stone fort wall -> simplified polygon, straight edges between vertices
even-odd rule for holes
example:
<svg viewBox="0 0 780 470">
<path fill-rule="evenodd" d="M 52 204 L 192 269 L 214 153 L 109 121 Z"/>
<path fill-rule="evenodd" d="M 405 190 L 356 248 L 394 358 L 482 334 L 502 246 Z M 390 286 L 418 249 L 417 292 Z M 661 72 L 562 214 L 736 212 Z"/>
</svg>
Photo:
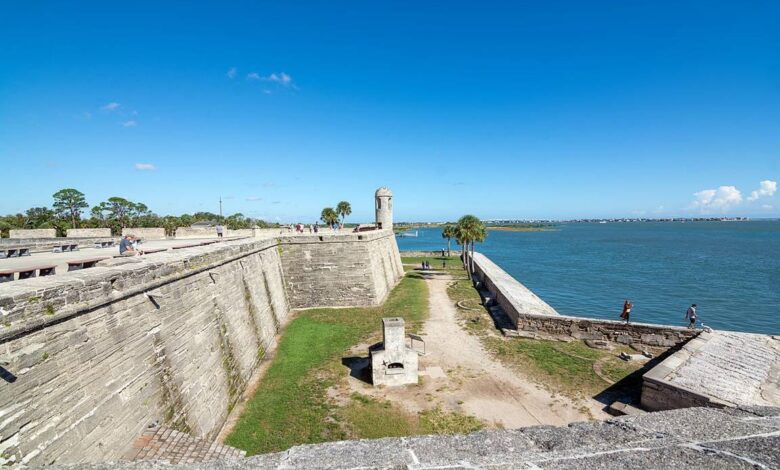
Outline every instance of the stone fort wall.
<svg viewBox="0 0 780 470">
<path fill-rule="evenodd" d="M 683 327 L 638 323 L 627 324 L 621 321 L 615 321 L 560 315 L 541 299 L 481 253 L 474 253 L 475 275 L 494 297 L 496 302 L 508 316 L 517 329 L 530 332 L 539 332 L 555 336 L 566 336 L 586 340 L 606 340 L 624 344 L 640 344 L 663 347 L 671 347 L 683 343 L 696 336 L 699 332 Z"/>
<path fill-rule="evenodd" d="M 323 305 L 366 303 L 361 297 L 366 291 L 377 304 L 401 276 L 389 264 L 398 253 L 392 233 L 379 232 L 370 236 L 344 235 L 335 243 L 327 237 L 300 244 L 287 239 L 242 240 L 157 254 L 149 257 L 115 260 L 119 264 L 0 285 L 0 462 L 11 460 L 33 464 L 118 460 L 149 424 L 155 421 L 196 436 L 212 438 L 217 434 L 261 361 L 276 345 L 275 335 L 289 322 L 291 307 Z M 310 281 L 292 288 L 288 285 L 288 275 L 300 282 L 301 265 L 312 267 Z M 352 292 L 342 275 L 348 266 L 358 287 Z M 331 270 L 314 268 L 327 265 L 329 256 L 337 258 Z M 345 289 L 353 294 L 328 294 Z"/>
</svg>

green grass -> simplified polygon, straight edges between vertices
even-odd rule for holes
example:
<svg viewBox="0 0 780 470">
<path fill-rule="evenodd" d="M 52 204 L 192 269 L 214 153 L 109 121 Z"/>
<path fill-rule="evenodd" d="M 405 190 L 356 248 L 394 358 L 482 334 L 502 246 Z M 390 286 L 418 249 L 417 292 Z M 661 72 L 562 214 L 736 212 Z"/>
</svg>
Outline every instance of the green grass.
<svg viewBox="0 0 780 470">
<path fill-rule="evenodd" d="M 602 391 L 610 385 L 594 372 L 594 364 L 601 359 L 603 374 L 616 383 L 642 366 L 640 364 L 626 363 L 616 356 L 623 348 L 610 351 L 589 348 L 581 341 L 574 341 L 566 343 L 556 341 L 519 338 L 507 341 L 497 337 L 484 338 L 487 347 L 501 360 L 517 367 L 547 386 L 552 390 L 556 390 L 571 396 L 575 396 L 583 394 L 592 395 Z"/>
<path fill-rule="evenodd" d="M 339 419 L 356 420 L 359 413 L 339 413 L 337 407 L 329 402 L 326 395 L 327 389 L 344 377 L 347 372 L 341 361 L 350 347 L 378 335 L 381 317 L 399 316 L 407 319 L 407 331 L 418 331 L 428 313 L 427 287 L 422 279 L 407 276 L 396 287 L 382 306 L 373 308 L 317 309 L 302 312 L 288 326 L 280 342 L 277 354 L 253 397 L 249 400 L 240 419 L 224 443 L 247 451 L 249 455 L 283 450 L 298 444 L 322 442 L 346 438 L 357 432 L 356 437 L 369 437 L 360 434 L 368 432 L 369 426 L 351 423 L 341 423 Z"/>
<path fill-rule="evenodd" d="M 463 270 L 463 263 L 456 252 L 453 252 L 451 257 L 434 256 L 420 257 L 418 256 L 402 257 L 402 264 L 408 264 L 416 266 L 414 267 L 419 267 L 423 261 L 427 261 L 431 263 L 431 268 L 438 270 L 442 269 L 442 263 L 446 261 L 446 270 Z"/>
</svg>

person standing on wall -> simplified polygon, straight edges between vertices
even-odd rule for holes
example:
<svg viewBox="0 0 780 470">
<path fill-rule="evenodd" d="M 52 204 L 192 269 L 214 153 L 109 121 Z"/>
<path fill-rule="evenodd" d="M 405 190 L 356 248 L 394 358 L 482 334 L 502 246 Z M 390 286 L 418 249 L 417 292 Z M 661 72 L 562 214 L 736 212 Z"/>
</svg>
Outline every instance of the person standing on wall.
<svg viewBox="0 0 780 470">
<path fill-rule="evenodd" d="M 630 319 L 630 315 L 633 304 L 629 301 L 631 300 L 626 299 L 623 306 L 622 312 L 620 316 L 621 319 L 625 320 L 626 323 L 629 323 Z"/>
<path fill-rule="evenodd" d="M 688 327 L 694 330 L 697 317 L 697 306 L 696 304 L 692 304 L 687 310 L 685 316 L 685 318 L 689 320 L 689 324 Z"/>
<path fill-rule="evenodd" d="M 218 239 L 223 237 L 224 228 L 221 224 L 217 224 L 219 225 L 216 225 L 216 231 Z"/>
</svg>

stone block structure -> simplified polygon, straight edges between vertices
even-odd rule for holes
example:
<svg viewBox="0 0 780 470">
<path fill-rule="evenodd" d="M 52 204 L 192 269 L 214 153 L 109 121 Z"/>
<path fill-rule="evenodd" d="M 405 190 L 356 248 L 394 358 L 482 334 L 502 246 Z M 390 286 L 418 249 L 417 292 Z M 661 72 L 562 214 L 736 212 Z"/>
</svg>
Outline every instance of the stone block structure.
<svg viewBox="0 0 780 470">
<path fill-rule="evenodd" d="M 387 187 L 383 187 L 376 190 L 375 197 L 375 202 L 376 206 L 375 210 L 376 214 L 376 225 L 378 229 L 393 231 L 393 196 L 391 191 Z"/>
<path fill-rule="evenodd" d="M 51 238 L 56 238 L 56 229 L 11 229 L 9 232 L 9 238 L 14 239 L 28 239 Z"/>
<path fill-rule="evenodd" d="M 379 305 L 404 273 L 394 234 L 388 231 L 374 231 L 357 234 L 349 234 L 310 236 L 293 236 L 280 238 L 283 242 L 279 247 L 285 279 L 285 285 L 292 308 L 359 306 Z"/>
<path fill-rule="evenodd" d="M 641 400 L 642 406 L 650 410 L 664 410 L 700 406 L 716 407 L 761 406 L 780 406 L 780 341 L 772 336 L 722 331 L 714 331 L 701 333 L 643 376 Z"/>
<path fill-rule="evenodd" d="M 90 238 L 111 237 L 111 228 L 78 228 L 76 229 L 66 229 L 66 237 L 71 238 L 75 237 L 82 238 Z"/>
<path fill-rule="evenodd" d="M 406 346 L 405 323 L 403 318 L 382 318 L 383 341 L 381 346 L 370 349 L 370 360 L 372 375 L 373 386 L 394 386 L 418 383 L 418 353 L 412 349 Z"/>
<path fill-rule="evenodd" d="M 0 464 L 30 464 L 109 461 L 119 459 L 136 438 L 154 421 L 197 438 L 214 438 L 265 356 L 276 347 L 275 335 L 289 322 L 291 308 L 324 305 L 377 305 L 403 275 L 392 231 L 369 234 L 350 235 L 238 240 L 159 253 L 152 257 L 113 260 L 107 265 L 60 275 L 0 284 Z"/>
<path fill-rule="evenodd" d="M 134 228 L 122 228 L 122 236 L 125 236 L 129 234 L 133 235 L 144 240 L 161 240 L 166 239 L 165 229 L 161 227 L 156 227 L 152 228 L 146 227 L 138 227 Z"/>
<path fill-rule="evenodd" d="M 541 299 L 481 253 L 474 253 L 475 276 L 490 293 L 496 303 L 507 315 L 515 328 L 519 330 L 556 336 L 566 336 L 584 340 L 605 340 L 623 344 L 640 344 L 661 347 L 672 347 L 683 343 L 697 335 L 697 331 L 682 327 L 636 323 L 627 324 L 623 322 L 561 315 Z"/>
</svg>

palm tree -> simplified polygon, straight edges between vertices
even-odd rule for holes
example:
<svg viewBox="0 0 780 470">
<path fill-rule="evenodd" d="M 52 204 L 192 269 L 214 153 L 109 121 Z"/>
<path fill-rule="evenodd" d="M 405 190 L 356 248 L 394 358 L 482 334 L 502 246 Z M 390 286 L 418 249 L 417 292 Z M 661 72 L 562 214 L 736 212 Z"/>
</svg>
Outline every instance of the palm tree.
<svg viewBox="0 0 780 470">
<path fill-rule="evenodd" d="M 465 215 L 458 220 L 456 231 L 458 241 L 462 246 L 464 264 L 471 278 L 474 268 L 473 260 L 474 246 L 474 242 L 481 242 L 485 240 L 487 233 L 484 225 L 478 217 L 471 215 Z M 470 247 L 470 256 L 468 256 Z"/>
<path fill-rule="evenodd" d="M 443 228 L 442 233 L 442 237 L 447 239 L 447 257 L 451 256 L 451 248 L 450 250 L 451 243 L 451 239 L 456 238 L 456 226 L 451 224 L 446 224 Z"/>
<path fill-rule="evenodd" d="M 337 205 L 335 209 L 336 213 L 341 217 L 341 228 L 343 228 L 346 216 L 351 215 L 351 206 L 349 202 L 345 201 L 340 201 Z"/>
<path fill-rule="evenodd" d="M 322 210 L 321 215 L 321 220 L 327 225 L 332 228 L 338 221 L 338 215 L 333 208 L 327 207 Z"/>
</svg>

